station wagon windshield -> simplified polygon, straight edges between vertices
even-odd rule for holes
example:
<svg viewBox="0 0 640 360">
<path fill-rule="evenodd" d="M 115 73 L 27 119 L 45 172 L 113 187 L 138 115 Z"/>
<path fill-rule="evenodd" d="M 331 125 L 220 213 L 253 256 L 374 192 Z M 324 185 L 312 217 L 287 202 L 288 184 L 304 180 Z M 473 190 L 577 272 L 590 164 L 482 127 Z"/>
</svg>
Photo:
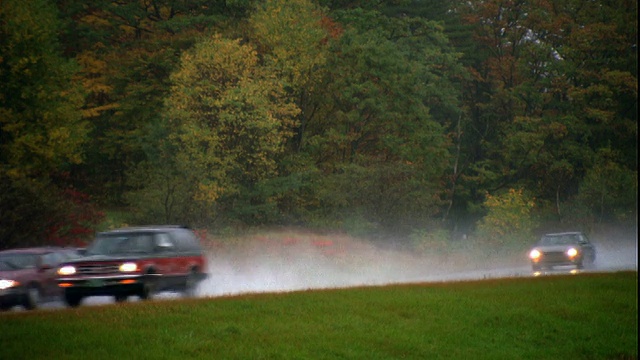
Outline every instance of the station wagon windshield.
<svg viewBox="0 0 640 360">
<path fill-rule="evenodd" d="M 568 245 L 575 244 L 579 241 L 575 235 L 565 235 L 563 236 L 544 236 L 541 240 L 540 244 L 543 245 Z"/>
<path fill-rule="evenodd" d="M 153 236 L 150 234 L 115 234 L 111 235 L 99 235 L 87 249 L 86 254 L 89 255 L 115 255 L 138 254 L 149 253 L 153 251 Z"/>
</svg>

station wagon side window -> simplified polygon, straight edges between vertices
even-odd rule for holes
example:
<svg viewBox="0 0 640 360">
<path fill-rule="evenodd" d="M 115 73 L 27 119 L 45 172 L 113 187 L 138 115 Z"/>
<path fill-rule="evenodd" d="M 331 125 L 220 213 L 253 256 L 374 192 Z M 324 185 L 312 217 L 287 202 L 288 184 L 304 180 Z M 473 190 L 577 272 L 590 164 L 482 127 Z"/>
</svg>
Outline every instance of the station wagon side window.
<svg viewBox="0 0 640 360">
<path fill-rule="evenodd" d="M 175 247 L 169 235 L 165 233 L 159 233 L 154 236 L 154 240 L 156 248 L 156 250 L 160 252 L 164 252 L 173 251 Z"/>
<path fill-rule="evenodd" d="M 181 251 L 200 251 L 201 249 L 200 243 L 194 233 L 190 231 L 180 229 L 173 233 L 176 241 Z"/>
<path fill-rule="evenodd" d="M 588 244 L 589 242 L 586 236 L 581 234 L 582 235 L 578 235 L 578 239 L 580 244 Z"/>
</svg>

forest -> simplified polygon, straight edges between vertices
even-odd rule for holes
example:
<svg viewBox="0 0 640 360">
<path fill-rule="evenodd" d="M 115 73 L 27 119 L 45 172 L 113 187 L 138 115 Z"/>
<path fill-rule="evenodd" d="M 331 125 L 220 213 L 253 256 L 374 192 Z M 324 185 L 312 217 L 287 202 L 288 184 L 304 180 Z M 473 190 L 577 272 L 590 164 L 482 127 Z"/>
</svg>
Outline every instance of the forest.
<svg viewBox="0 0 640 360">
<path fill-rule="evenodd" d="M 448 239 L 466 236 L 522 241 L 546 223 L 584 231 L 600 224 L 634 224 L 637 217 L 637 1 L 633 0 L 33 0 L 1 0 L 0 5 L 0 248 L 40 244 L 81 244 L 102 226 L 129 224 L 182 224 L 217 232 L 265 226 L 294 226 L 324 231 L 343 231 L 359 235 L 430 234 Z"/>
</svg>

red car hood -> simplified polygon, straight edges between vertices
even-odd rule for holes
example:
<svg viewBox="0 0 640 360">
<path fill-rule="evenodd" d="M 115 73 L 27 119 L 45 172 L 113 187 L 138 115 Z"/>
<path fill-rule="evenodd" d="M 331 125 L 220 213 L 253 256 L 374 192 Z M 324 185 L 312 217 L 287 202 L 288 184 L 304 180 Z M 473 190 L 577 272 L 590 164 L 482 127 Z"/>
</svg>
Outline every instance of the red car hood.
<svg viewBox="0 0 640 360">
<path fill-rule="evenodd" d="M 20 281 L 25 278 L 29 278 L 33 277 L 33 272 L 34 274 L 35 269 L 18 269 L 16 270 L 0 271 L 0 279 L 13 280 Z"/>
</svg>

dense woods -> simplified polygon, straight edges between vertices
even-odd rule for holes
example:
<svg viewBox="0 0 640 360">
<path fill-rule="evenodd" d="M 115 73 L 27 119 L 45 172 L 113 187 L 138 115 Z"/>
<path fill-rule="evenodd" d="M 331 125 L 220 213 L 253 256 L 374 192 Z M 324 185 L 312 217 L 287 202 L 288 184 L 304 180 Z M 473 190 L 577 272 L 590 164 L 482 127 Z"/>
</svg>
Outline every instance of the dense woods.
<svg viewBox="0 0 640 360">
<path fill-rule="evenodd" d="M 487 238 L 525 236 L 545 222 L 590 228 L 593 224 L 635 221 L 637 214 L 637 6 L 636 0 L 473 0 L 469 1 L 155 0 L 29 0 L 1 0 L 0 13 L 0 247 L 52 242 L 68 244 L 81 241 L 116 214 L 120 223 L 180 223 L 212 231 L 274 225 L 340 230 L 366 235 L 436 233 L 452 239 L 464 233 Z"/>
</svg>

